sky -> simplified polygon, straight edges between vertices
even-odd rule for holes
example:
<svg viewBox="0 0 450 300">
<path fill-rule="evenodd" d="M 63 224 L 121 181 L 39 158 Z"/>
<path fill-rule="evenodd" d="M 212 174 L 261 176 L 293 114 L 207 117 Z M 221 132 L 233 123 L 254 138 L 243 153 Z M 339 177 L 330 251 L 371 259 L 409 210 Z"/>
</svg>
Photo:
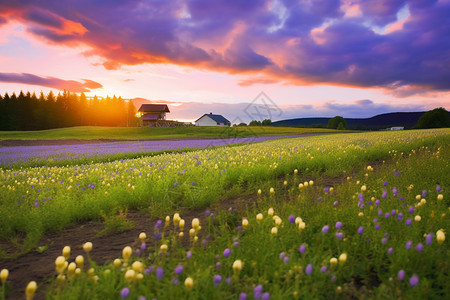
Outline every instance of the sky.
<svg viewBox="0 0 450 300">
<path fill-rule="evenodd" d="M 424 111 L 439 107 L 450 108 L 450 0 L 299 0 L 96 0 L 42 0 L 38 1 L 24 0 L 8 1 L 0 0 L 0 94 L 24 91 L 45 92 L 67 90 L 92 96 L 120 96 L 127 99 L 141 98 L 156 103 L 168 103 L 171 111 L 167 118 L 191 122 L 206 113 L 222 114 L 234 123 L 267 118 L 274 120 L 308 117 L 331 117 L 337 115 L 356 118 L 397 111 Z"/>
</svg>

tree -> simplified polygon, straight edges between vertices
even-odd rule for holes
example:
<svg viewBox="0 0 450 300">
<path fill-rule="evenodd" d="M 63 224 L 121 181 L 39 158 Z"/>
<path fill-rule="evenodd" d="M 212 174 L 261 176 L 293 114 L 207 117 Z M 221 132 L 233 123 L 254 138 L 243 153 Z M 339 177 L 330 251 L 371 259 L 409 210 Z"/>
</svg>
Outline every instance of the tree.
<svg viewBox="0 0 450 300">
<path fill-rule="evenodd" d="M 269 119 L 264 119 L 261 124 L 263 125 L 261 126 L 271 126 L 272 121 Z"/>
<path fill-rule="evenodd" d="M 251 122 L 250 120 L 249 126 L 261 126 L 261 121 L 253 120 Z"/>
<path fill-rule="evenodd" d="M 337 128 L 337 130 L 345 130 L 346 129 L 343 123 L 341 122 L 340 122 Z"/>
<path fill-rule="evenodd" d="M 327 128 L 332 129 L 338 129 L 339 124 L 342 123 L 342 124 L 344 128 L 342 129 L 347 129 L 347 124 L 344 118 L 340 116 L 336 116 L 332 118 L 331 118 L 328 123 Z"/>
<path fill-rule="evenodd" d="M 236 125 L 238 126 L 247 126 L 247 124 L 243 122 L 242 122 L 238 124 Z"/>
<path fill-rule="evenodd" d="M 437 128 L 450 127 L 450 116 L 448 111 L 441 107 L 429 111 L 423 114 L 419 119 L 417 123 L 414 127 L 415 128 L 421 129 L 432 128 Z"/>
</svg>

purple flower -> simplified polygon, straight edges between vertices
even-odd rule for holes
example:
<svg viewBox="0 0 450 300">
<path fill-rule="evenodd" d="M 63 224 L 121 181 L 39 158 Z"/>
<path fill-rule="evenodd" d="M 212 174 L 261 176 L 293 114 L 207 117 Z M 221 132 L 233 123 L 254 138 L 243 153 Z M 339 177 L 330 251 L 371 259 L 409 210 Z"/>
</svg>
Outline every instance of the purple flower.
<svg viewBox="0 0 450 300">
<path fill-rule="evenodd" d="M 378 218 L 374 218 L 373 221 L 374 223 L 378 222 Z"/>
<path fill-rule="evenodd" d="M 157 221 L 154 226 L 156 228 L 160 228 L 162 225 L 162 220 L 157 220 Z"/>
<path fill-rule="evenodd" d="M 283 260 L 284 264 L 288 264 L 289 262 L 289 258 L 287 255 L 286 258 L 285 256 Z"/>
<path fill-rule="evenodd" d="M 378 210 L 378 214 L 380 217 L 383 213 L 381 209 Z"/>
<path fill-rule="evenodd" d="M 380 200 L 377 199 L 375 202 L 375 205 L 378 206 L 380 205 Z"/>
<path fill-rule="evenodd" d="M 225 278 L 227 279 L 225 280 L 227 284 L 230 284 L 231 282 L 231 277 L 227 277 L 229 278 Z"/>
<path fill-rule="evenodd" d="M 172 284 L 175 285 L 177 285 L 179 282 L 178 278 L 173 278 L 172 280 Z"/>
<path fill-rule="evenodd" d="M 428 191 L 424 190 L 422 192 L 422 198 L 425 198 L 427 196 L 427 192 Z"/>
<path fill-rule="evenodd" d="M 270 294 L 266 292 L 266 293 L 263 294 L 261 299 L 264 300 L 269 300 L 270 298 Z"/>
<path fill-rule="evenodd" d="M 295 221 L 295 216 L 294 215 L 290 215 L 288 219 L 288 220 L 290 223 L 294 223 Z"/>
<path fill-rule="evenodd" d="M 389 181 L 385 181 L 383 184 L 383 186 L 387 186 L 388 182 Z"/>
<path fill-rule="evenodd" d="M 326 266 L 322 266 L 320 270 L 321 273 L 325 273 L 327 271 L 327 267 Z"/>
<path fill-rule="evenodd" d="M 236 247 L 240 246 L 239 245 L 239 243 L 240 242 L 237 241 L 233 242 L 233 246 Z"/>
<path fill-rule="evenodd" d="M 409 281 L 410 285 L 414 287 L 415 286 L 419 283 L 419 279 L 417 275 L 414 274 L 410 279 Z"/>
<path fill-rule="evenodd" d="M 412 219 L 407 219 L 406 221 L 406 225 L 409 226 L 412 224 Z"/>
<path fill-rule="evenodd" d="M 389 218 L 390 214 L 387 212 L 386 211 L 385 216 L 386 219 Z"/>
<path fill-rule="evenodd" d="M 306 267 L 305 272 L 307 275 L 311 275 L 313 271 L 313 269 L 312 264 L 308 264 Z"/>
<path fill-rule="evenodd" d="M 221 263 L 219 262 L 216 263 L 216 268 L 219 269 L 221 268 Z"/>
<path fill-rule="evenodd" d="M 205 215 L 208 216 L 210 215 L 210 211 L 209 210 L 205 210 Z"/>
<path fill-rule="evenodd" d="M 414 207 L 412 206 L 410 206 L 408 210 L 409 213 L 412 214 L 414 213 Z"/>
<path fill-rule="evenodd" d="M 343 225 L 339 220 L 338 223 L 337 221 L 335 225 L 336 229 L 341 229 Z"/>
<path fill-rule="evenodd" d="M 329 229 L 329 227 L 330 226 L 326 225 L 322 228 L 321 232 L 322 230 L 322 233 L 328 233 Z"/>
<path fill-rule="evenodd" d="M 374 226 L 375 230 L 379 230 L 380 229 L 380 225 L 378 224 L 377 224 Z"/>
<path fill-rule="evenodd" d="M 396 211 L 394 208 L 391 212 L 392 217 L 393 216 L 396 215 Z"/>
<path fill-rule="evenodd" d="M 426 237 L 426 241 L 427 245 L 431 245 L 432 243 L 433 234 L 431 233 L 429 233 Z"/>
<path fill-rule="evenodd" d="M 437 193 L 438 192 L 441 191 L 441 186 L 438 185 L 436 188 Z"/>
<path fill-rule="evenodd" d="M 337 206 L 338 205 L 338 201 L 334 201 L 333 204 L 333 206 Z"/>
<path fill-rule="evenodd" d="M 263 291 L 263 286 L 261 285 L 257 285 L 254 289 L 254 293 L 257 294 L 257 293 L 261 294 Z"/>
<path fill-rule="evenodd" d="M 178 185 L 178 183 L 176 181 L 174 184 L 174 187 L 177 187 Z"/>
<path fill-rule="evenodd" d="M 337 278 L 336 275 L 332 275 L 331 277 L 331 281 L 334 282 L 335 282 Z"/>
<path fill-rule="evenodd" d="M 364 230 L 363 226 L 360 226 L 357 231 L 357 233 L 361 235 L 362 233 L 363 235 Z"/>
<path fill-rule="evenodd" d="M 158 279 L 162 279 L 164 275 L 164 271 L 163 268 L 159 267 L 156 269 L 156 276 Z"/>
<path fill-rule="evenodd" d="M 306 250 L 306 246 L 307 245 L 303 244 L 299 247 L 300 254 L 301 252 L 303 254 Z"/>
<path fill-rule="evenodd" d="M 387 252 L 389 255 L 393 253 L 393 248 L 391 248 L 393 247 L 389 248 Z"/>
<path fill-rule="evenodd" d="M 222 280 L 222 276 L 218 275 L 215 275 L 214 278 L 214 285 L 215 287 L 220 284 L 220 283 Z"/>
<path fill-rule="evenodd" d="M 405 246 L 406 249 L 409 250 L 411 249 L 412 245 L 412 241 L 407 241 L 406 245 Z"/>
<path fill-rule="evenodd" d="M 398 273 L 398 276 L 399 280 L 403 280 L 405 275 L 405 271 L 404 270 L 400 270 Z"/>
<path fill-rule="evenodd" d="M 400 212 L 397 217 L 397 220 L 400 221 L 403 219 L 403 214 L 404 213 Z"/>
<path fill-rule="evenodd" d="M 122 299 L 123 298 L 127 298 L 129 296 L 130 292 L 129 288 L 126 287 L 122 289 L 120 293 Z"/>
<path fill-rule="evenodd" d="M 317 202 L 321 202 L 322 200 L 321 196 L 320 198 L 317 199 Z"/>
<path fill-rule="evenodd" d="M 146 248 L 146 243 L 144 242 L 145 243 L 141 243 L 141 248 L 140 246 L 141 250 L 145 250 Z"/>
<path fill-rule="evenodd" d="M 231 250 L 228 248 L 227 248 L 223 251 L 223 255 L 227 258 L 231 255 Z"/>
<path fill-rule="evenodd" d="M 327 193 L 329 192 L 329 188 L 324 188 L 324 192 Z"/>
<path fill-rule="evenodd" d="M 387 243 L 387 238 L 382 238 L 382 243 L 385 244 Z"/>
<path fill-rule="evenodd" d="M 422 243 L 418 243 L 416 247 L 416 249 L 418 252 L 422 252 L 423 250 L 423 244 Z"/>
<path fill-rule="evenodd" d="M 280 256 L 280 259 L 284 259 L 285 256 L 286 258 L 286 256 L 285 252 L 281 252 L 279 256 Z"/>
<path fill-rule="evenodd" d="M 343 237 L 343 233 L 341 232 L 336 232 L 335 236 L 339 239 L 342 239 Z"/>
<path fill-rule="evenodd" d="M 189 251 L 186 253 L 186 256 L 189 260 L 192 256 L 192 253 L 193 252 Z"/>
<path fill-rule="evenodd" d="M 239 300 L 246 300 L 247 298 L 247 294 L 245 293 L 240 293 L 239 298 Z"/>
<path fill-rule="evenodd" d="M 382 197 L 384 200 L 387 196 L 387 191 L 383 190 Z"/>
<path fill-rule="evenodd" d="M 161 239 L 162 235 L 162 233 L 160 232 L 158 232 L 154 234 L 154 237 L 156 241 L 159 241 Z"/>
<path fill-rule="evenodd" d="M 178 274 L 182 273 L 184 269 L 182 265 L 178 265 L 174 270 L 175 273 Z"/>
</svg>

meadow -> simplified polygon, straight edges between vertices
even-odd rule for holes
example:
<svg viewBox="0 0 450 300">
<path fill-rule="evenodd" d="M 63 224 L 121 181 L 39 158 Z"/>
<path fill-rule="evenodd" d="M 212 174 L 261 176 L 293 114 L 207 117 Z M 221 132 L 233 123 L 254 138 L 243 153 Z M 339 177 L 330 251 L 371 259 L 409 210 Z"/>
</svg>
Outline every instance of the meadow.
<svg viewBox="0 0 450 300">
<path fill-rule="evenodd" d="M 126 209 L 139 210 L 160 218 L 154 226 L 135 238 L 136 242 L 117 254 L 117 259 L 99 266 L 90 257 L 97 247 L 86 241 L 84 256 L 72 257 L 67 247 L 55 261 L 55 273 L 45 296 L 50 299 L 183 299 L 238 299 L 427 298 L 446 299 L 450 294 L 448 285 L 450 253 L 445 234 L 449 227 L 447 191 L 450 179 L 450 131 L 446 129 L 417 131 L 356 133 L 286 139 L 178 153 L 165 153 L 153 156 L 77 165 L 5 168 L 0 170 L 0 239 L 17 247 L 17 253 L 1 251 L 4 258 L 25 253 L 33 249 L 44 234 L 107 215 L 114 216 Z M 222 202 L 235 197 L 250 199 L 255 205 L 211 210 Z M 183 220 L 184 213 L 194 210 L 203 211 L 197 218 Z M 1 276 L 3 293 L 8 278 Z M 32 296 L 35 290 L 32 283 L 27 292 Z"/>
</svg>

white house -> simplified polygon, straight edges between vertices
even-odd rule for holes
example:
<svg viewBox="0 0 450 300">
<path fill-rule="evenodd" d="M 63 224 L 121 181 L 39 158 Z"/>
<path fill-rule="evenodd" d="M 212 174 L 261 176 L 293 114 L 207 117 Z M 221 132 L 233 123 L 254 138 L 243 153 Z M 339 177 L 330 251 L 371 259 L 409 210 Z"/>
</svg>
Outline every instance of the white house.
<svg viewBox="0 0 450 300">
<path fill-rule="evenodd" d="M 205 114 L 201 117 L 195 121 L 195 126 L 230 126 L 231 124 L 232 123 L 221 115 L 214 114 L 210 113 L 211 114 Z"/>
</svg>

